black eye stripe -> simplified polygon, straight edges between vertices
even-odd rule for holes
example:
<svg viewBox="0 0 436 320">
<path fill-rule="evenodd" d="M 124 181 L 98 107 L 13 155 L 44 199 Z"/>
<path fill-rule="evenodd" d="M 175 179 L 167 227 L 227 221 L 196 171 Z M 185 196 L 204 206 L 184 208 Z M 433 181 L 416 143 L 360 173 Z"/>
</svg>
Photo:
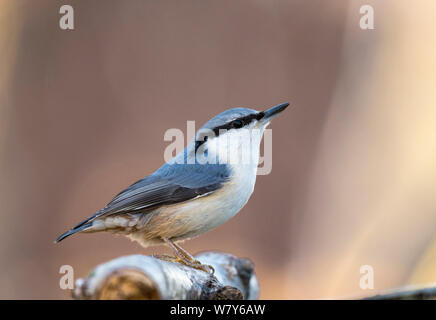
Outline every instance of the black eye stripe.
<svg viewBox="0 0 436 320">
<path fill-rule="evenodd" d="M 233 121 L 229 124 L 233 127 L 236 128 L 240 128 L 244 126 L 244 122 L 240 120 L 239 121 L 238 119 Z"/>
<path fill-rule="evenodd" d="M 264 116 L 264 112 L 260 112 L 256 114 L 251 114 L 247 116 L 237 118 L 223 125 L 216 127 L 212 129 L 217 137 L 220 133 L 220 130 L 229 130 L 235 128 L 240 128 L 245 126 L 251 123 L 254 119 L 259 120 Z M 235 126 L 235 121 L 239 121 L 242 122 L 242 126 Z"/>
<path fill-rule="evenodd" d="M 264 113 L 263 112 L 259 112 L 255 114 L 251 114 L 247 116 L 237 118 L 223 125 L 215 127 L 216 128 L 211 129 L 214 133 L 216 138 L 220 135 L 220 130 L 228 130 L 236 128 L 241 128 L 251 123 L 254 119 L 259 120 L 263 118 L 264 117 Z M 195 146 L 195 151 L 203 144 L 207 141 L 208 136 L 206 135 L 203 140 L 201 137 L 200 139 L 196 141 Z M 235 123 L 236 121 L 240 121 L 242 125 L 243 126 L 239 126 L 239 125 L 235 127 Z"/>
</svg>

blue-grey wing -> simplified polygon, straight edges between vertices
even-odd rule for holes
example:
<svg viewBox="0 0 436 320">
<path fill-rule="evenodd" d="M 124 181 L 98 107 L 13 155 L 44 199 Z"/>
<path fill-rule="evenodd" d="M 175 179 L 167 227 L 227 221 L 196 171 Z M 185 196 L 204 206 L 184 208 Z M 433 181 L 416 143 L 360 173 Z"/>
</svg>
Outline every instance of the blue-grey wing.
<svg viewBox="0 0 436 320">
<path fill-rule="evenodd" d="M 129 212 L 153 208 L 157 206 L 173 204 L 189 200 L 212 192 L 218 189 L 227 181 L 229 174 L 227 166 L 223 165 L 201 165 L 179 164 L 166 164 L 153 174 L 135 183 L 116 196 L 105 208 L 105 212 L 109 213 Z"/>
<path fill-rule="evenodd" d="M 195 164 L 165 164 L 153 174 L 136 182 L 124 190 L 116 196 L 108 203 L 106 207 L 76 226 L 76 228 L 98 217 L 115 214 L 141 212 L 146 212 L 160 206 L 173 204 L 189 200 L 212 193 L 220 188 L 230 177 L 230 169 L 227 165 L 217 164 L 193 165 Z"/>
</svg>

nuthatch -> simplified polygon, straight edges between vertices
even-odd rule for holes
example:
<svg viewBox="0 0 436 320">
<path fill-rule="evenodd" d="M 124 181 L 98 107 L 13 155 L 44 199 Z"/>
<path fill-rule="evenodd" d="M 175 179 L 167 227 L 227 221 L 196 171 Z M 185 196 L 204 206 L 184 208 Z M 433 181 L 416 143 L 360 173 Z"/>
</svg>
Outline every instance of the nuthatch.
<svg viewBox="0 0 436 320">
<path fill-rule="evenodd" d="M 113 198 L 104 208 L 60 236 L 56 243 L 73 234 L 106 231 L 125 235 L 145 247 L 166 243 L 175 252 L 175 257 L 161 256 L 165 259 L 174 260 L 207 272 L 212 271 L 210 266 L 203 265 L 175 242 L 195 237 L 222 224 L 239 212 L 249 199 L 254 189 L 260 149 L 260 144 L 265 128 L 275 116 L 287 108 L 288 103 L 284 103 L 262 112 L 246 108 L 235 108 L 227 110 L 212 118 L 197 132 L 196 136 L 186 148 L 152 174 L 136 182 Z"/>
</svg>

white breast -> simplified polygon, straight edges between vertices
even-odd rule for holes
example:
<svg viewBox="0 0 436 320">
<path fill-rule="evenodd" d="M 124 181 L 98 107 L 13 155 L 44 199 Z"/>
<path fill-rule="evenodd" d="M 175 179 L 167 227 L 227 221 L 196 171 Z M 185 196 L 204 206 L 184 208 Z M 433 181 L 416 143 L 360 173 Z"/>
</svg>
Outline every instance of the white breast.
<svg viewBox="0 0 436 320">
<path fill-rule="evenodd" d="M 248 201 L 254 189 L 256 175 L 251 168 L 246 167 L 242 171 L 238 170 L 232 180 L 226 183 L 221 189 L 216 191 L 209 195 L 194 199 L 183 203 L 160 209 L 159 215 L 163 213 L 166 215 L 171 211 L 171 216 L 179 223 L 184 225 L 184 234 L 175 238 L 183 239 L 195 237 L 224 223 L 238 213 Z"/>
<path fill-rule="evenodd" d="M 251 146 L 243 140 L 233 139 L 236 137 L 222 136 L 213 139 L 212 143 L 208 143 L 208 152 L 214 155 L 218 155 L 221 164 L 225 161 L 231 166 L 232 174 L 230 180 L 224 184 L 222 188 L 209 195 L 188 201 L 177 206 L 177 217 L 182 220 L 189 226 L 190 232 L 182 238 L 189 238 L 201 234 L 222 224 L 231 218 L 242 209 L 249 199 L 254 189 L 259 156 L 259 148 L 262 132 L 260 132 L 260 137 L 251 137 L 252 141 Z M 234 158 L 227 153 L 228 147 L 232 150 L 238 150 Z M 238 156 L 240 161 L 234 161 Z M 247 158 L 247 152 L 250 154 Z"/>
</svg>

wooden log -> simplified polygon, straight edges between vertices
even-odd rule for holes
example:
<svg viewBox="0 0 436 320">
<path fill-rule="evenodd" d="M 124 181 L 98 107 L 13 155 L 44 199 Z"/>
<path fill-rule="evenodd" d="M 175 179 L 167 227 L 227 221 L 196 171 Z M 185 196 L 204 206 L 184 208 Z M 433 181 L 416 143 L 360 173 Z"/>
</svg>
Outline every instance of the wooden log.
<svg viewBox="0 0 436 320">
<path fill-rule="evenodd" d="M 207 252 L 195 256 L 199 261 L 212 266 L 215 270 L 214 275 L 177 263 L 159 259 L 152 256 L 134 255 L 121 257 L 97 266 L 87 278 L 78 279 L 73 293 L 73 299 L 97 299 L 101 300 L 112 299 L 146 299 L 208 299 L 212 300 L 233 299 L 258 299 L 259 289 L 257 278 L 254 272 L 254 265 L 249 259 L 239 258 L 230 254 L 214 252 Z"/>
</svg>

